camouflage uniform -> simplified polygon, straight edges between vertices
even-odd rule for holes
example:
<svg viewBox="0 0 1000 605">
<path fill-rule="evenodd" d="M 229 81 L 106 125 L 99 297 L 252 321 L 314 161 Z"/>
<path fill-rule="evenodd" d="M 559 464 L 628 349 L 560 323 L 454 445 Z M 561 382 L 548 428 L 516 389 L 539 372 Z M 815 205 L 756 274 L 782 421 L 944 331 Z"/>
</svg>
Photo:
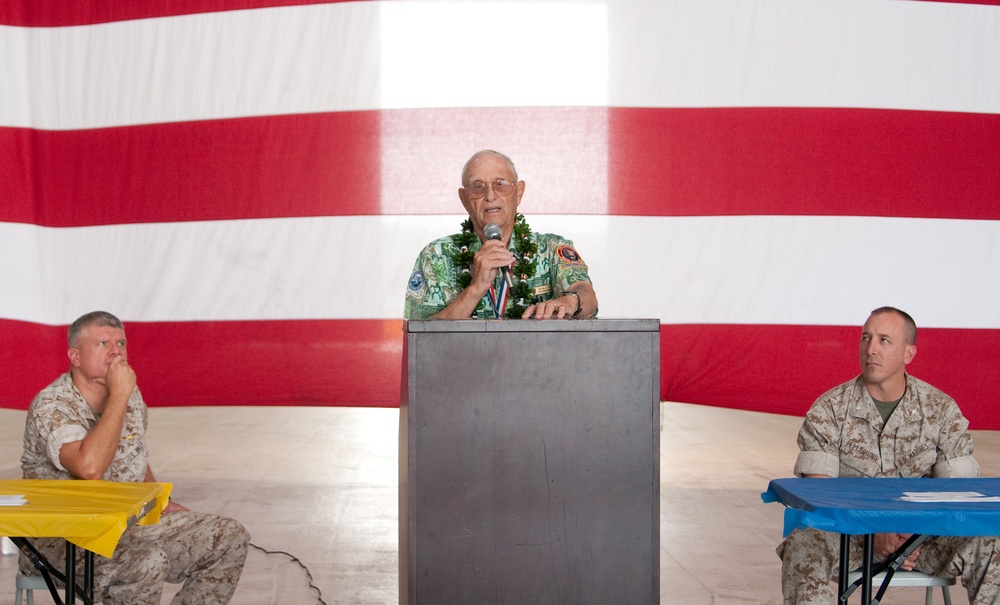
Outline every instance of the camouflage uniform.
<svg viewBox="0 0 1000 605">
<path fill-rule="evenodd" d="M 794 470 L 796 476 L 818 474 L 841 477 L 976 477 L 979 473 L 967 421 L 952 398 L 926 383 L 907 374 L 905 394 L 887 421 L 883 421 L 860 377 L 832 389 L 819 398 L 807 413 L 798 436 L 799 453 Z M 785 604 L 827 604 L 836 602 L 834 585 L 839 563 L 839 534 L 810 529 L 793 531 L 776 550 L 782 561 L 782 588 Z M 938 576 L 961 577 L 972 605 L 1000 603 L 1000 569 L 993 562 L 998 554 L 997 537 L 935 537 L 923 544 L 914 568 Z M 861 565 L 862 537 L 851 539 L 851 568 Z"/>
<path fill-rule="evenodd" d="M 460 248 L 455 242 L 456 234 L 433 241 L 423 249 L 416 262 L 408 283 L 405 302 L 404 317 L 408 319 L 423 319 L 441 311 L 462 292 L 457 283 L 460 268 L 454 265 L 453 258 Z M 572 283 L 590 281 L 586 265 L 575 250 L 571 241 L 555 234 L 539 234 L 532 231 L 531 236 L 538 247 L 535 275 L 528 277 L 528 283 L 535 295 L 534 303 L 562 296 Z M 473 316 L 480 319 L 493 319 L 494 308 L 487 294 L 479 303 Z M 482 245 L 477 239 L 469 248 L 472 253 L 478 252 Z M 508 307 L 514 302 L 511 296 L 508 300 Z M 512 242 L 510 248 L 513 253 L 514 247 Z"/>
<path fill-rule="evenodd" d="M 95 600 L 122 605 L 159 604 L 164 581 L 185 584 L 172 601 L 174 605 L 229 603 L 241 574 L 250 536 L 241 524 L 232 519 L 190 511 L 176 511 L 163 516 L 157 525 L 131 527 L 123 534 L 111 559 L 95 555 Z M 70 373 L 66 373 L 37 395 L 28 409 L 21 462 L 24 479 L 73 479 L 72 475 L 59 463 L 59 452 L 62 445 L 83 439 L 99 419 L 73 384 Z M 103 479 L 122 482 L 142 482 L 147 468 L 147 450 L 144 437 L 149 416 L 139 390 L 135 389 L 130 397 L 118 450 Z M 60 539 L 37 539 L 32 542 L 59 570 L 64 559 L 64 541 Z M 20 569 L 24 573 L 38 573 L 23 556 Z M 82 556 L 77 575 L 82 578 Z"/>
</svg>

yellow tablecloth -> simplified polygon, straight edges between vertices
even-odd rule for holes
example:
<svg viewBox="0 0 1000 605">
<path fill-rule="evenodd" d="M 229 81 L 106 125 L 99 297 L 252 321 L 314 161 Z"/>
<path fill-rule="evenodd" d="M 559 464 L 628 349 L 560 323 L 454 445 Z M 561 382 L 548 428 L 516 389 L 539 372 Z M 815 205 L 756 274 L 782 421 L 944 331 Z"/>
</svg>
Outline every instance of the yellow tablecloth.
<svg viewBox="0 0 1000 605">
<path fill-rule="evenodd" d="M 78 546 L 106 557 L 111 557 L 122 534 L 150 502 L 156 502 L 151 510 L 136 522 L 142 526 L 159 522 L 160 512 L 167 504 L 172 485 L 163 483 L 124 483 L 82 480 L 43 480 L 19 479 L 15 480 L 0 480 L 0 495 L 23 495 L 28 502 L 21 506 L 0 506 L 0 536 L 32 538 L 37 537 L 61 537 Z"/>
</svg>

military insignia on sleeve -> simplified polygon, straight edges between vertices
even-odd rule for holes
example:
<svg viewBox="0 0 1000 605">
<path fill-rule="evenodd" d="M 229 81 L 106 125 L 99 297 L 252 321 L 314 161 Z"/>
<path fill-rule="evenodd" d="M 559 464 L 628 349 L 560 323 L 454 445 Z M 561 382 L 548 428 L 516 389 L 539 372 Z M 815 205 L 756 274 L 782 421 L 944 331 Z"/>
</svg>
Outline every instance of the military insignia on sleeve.
<svg viewBox="0 0 1000 605">
<path fill-rule="evenodd" d="M 413 272 L 410 277 L 408 283 L 408 290 L 414 293 L 420 292 L 423 288 L 425 284 L 423 273 L 419 270 Z"/>
<path fill-rule="evenodd" d="M 566 265 L 574 265 L 576 266 L 585 265 L 582 259 L 575 249 L 569 245 L 563 244 L 556 249 L 556 252 L 561 262 Z"/>
</svg>

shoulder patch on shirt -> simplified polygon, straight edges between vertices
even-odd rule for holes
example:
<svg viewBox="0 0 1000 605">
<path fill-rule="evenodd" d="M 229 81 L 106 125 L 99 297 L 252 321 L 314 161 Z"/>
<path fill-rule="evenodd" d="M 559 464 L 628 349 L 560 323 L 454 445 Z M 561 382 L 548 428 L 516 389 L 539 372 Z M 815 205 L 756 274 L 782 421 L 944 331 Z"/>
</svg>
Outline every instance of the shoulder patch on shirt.
<svg viewBox="0 0 1000 605">
<path fill-rule="evenodd" d="M 408 281 L 408 290 L 414 293 L 420 292 L 423 288 L 425 284 L 425 280 L 422 271 L 417 270 L 412 273 Z"/>
<path fill-rule="evenodd" d="M 562 263 L 569 265 L 584 265 L 583 260 L 573 247 L 565 244 L 562 244 L 555 250 Z"/>
</svg>

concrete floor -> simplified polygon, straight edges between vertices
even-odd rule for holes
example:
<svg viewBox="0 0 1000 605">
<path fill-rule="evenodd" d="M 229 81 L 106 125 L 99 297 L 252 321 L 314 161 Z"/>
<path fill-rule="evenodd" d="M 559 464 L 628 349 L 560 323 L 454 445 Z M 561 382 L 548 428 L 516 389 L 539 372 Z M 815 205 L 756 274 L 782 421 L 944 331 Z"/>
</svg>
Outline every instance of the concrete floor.
<svg viewBox="0 0 1000 605">
<path fill-rule="evenodd" d="M 159 480 L 174 483 L 174 499 L 191 508 L 233 516 L 248 526 L 257 549 L 252 549 L 233 605 L 389 604 L 398 602 L 397 438 L 398 409 L 276 407 L 200 407 L 150 409 L 149 443 L 153 468 Z M 760 495 L 772 478 L 789 476 L 796 453 L 795 439 L 799 418 L 668 402 L 663 405 L 661 443 L 661 602 L 681 605 L 780 604 L 779 563 L 773 551 L 781 536 L 782 508 L 776 504 L 761 504 Z M 0 478 L 18 478 L 24 411 L 0 410 Z M 975 431 L 977 454 L 984 476 L 1000 476 L 1000 432 Z M 16 556 L 0 557 L 0 605 L 12 605 Z M 892 589 L 883 601 L 884 605 L 923 604 L 923 589 Z M 968 605 L 963 588 L 951 589 L 955 605 Z M 35 593 L 38 605 L 52 602 L 47 594 Z"/>
</svg>

